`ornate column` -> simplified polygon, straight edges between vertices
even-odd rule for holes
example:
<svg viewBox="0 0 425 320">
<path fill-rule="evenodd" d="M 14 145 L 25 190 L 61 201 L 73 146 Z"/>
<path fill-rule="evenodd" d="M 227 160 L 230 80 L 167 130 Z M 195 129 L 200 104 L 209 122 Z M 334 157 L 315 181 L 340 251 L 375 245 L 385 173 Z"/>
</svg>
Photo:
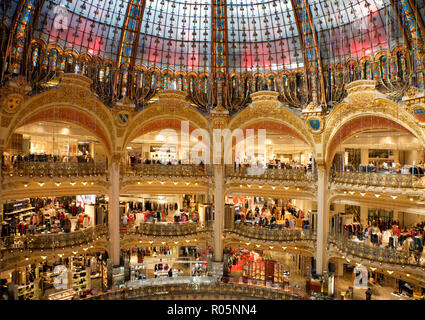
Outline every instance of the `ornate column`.
<svg viewBox="0 0 425 320">
<path fill-rule="evenodd" d="M 109 203 L 108 205 L 109 217 L 108 221 L 110 245 L 109 250 L 109 255 L 112 261 L 113 266 L 119 266 L 120 262 L 120 225 L 119 206 L 120 184 L 120 164 L 121 154 L 114 154 L 110 162 L 109 167 Z"/>
<path fill-rule="evenodd" d="M 318 180 L 317 203 L 317 230 L 316 253 L 316 273 L 323 276 L 323 271 L 327 270 L 327 246 L 329 223 L 329 215 L 328 192 L 328 171 L 325 164 L 318 162 Z"/>
<path fill-rule="evenodd" d="M 364 205 L 361 205 L 360 208 L 360 222 L 364 228 L 367 226 L 368 222 L 368 207 Z"/>
<path fill-rule="evenodd" d="M 214 172 L 214 178 L 215 182 L 214 193 L 214 212 L 215 210 L 213 229 L 213 237 L 214 241 L 213 245 L 214 251 L 214 261 L 219 262 L 223 261 L 223 228 L 225 204 L 224 203 L 224 178 L 225 174 L 224 165 L 220 164 L 213 164 Z"/>
<path fill-rule="evenodd" d="M 210 160 L 213 168 L 214 184 L 214 215 L 213 234 L 214 262 L 223 262 L 223 240 L 224 218 L 225 202 L 224 204 L 225 190 L 225 168 L 223 160 L 223 144 L 221 144 L 219 149 L 214 140 L 210 145 Z M 219 130 L 226 128 L 229 120 L 229 112 L 220 106 L 210 111 L 210 118 L 212 125 L 210 129 L 210 136 L 214 137 L 213 139 L 221 138 L 221 136 L 215 138 L 212 133 L 214 129 Z M 215 159 L 214 154 L 218 156 L 218 152 L 221 156 L 221 159 Z"/>
</svg>

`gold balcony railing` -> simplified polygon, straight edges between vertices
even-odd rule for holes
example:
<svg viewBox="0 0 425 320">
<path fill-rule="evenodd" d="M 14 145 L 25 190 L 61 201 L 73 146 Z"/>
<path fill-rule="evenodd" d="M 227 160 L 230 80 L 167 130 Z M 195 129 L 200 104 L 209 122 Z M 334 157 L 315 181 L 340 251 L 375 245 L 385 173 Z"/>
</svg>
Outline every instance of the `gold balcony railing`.
<svg viewBox="0 0 425 320">
<path fill-rule="evenodd" d="M 194 234 L 206 229 L 201 228 L 198 223 L 191 222 L 179 224 L 175 223 L 166 224 L 158 223 L 143 222 L 136 226 L 122 230 L 122 233 L 127 234 L 136 234 L 154 236 L 182 236 Z"/>
<path fill-rule="evenodd" d="M 329 243 L 334 245 L 341 251 L 348 255 L 361 258 L 379 262 L 384 263 L 396 264 L 401 265 L 420 266 L 420 259 L 415 259 L 413 253 L 409 253 L 402 251 L 390 248 L 385 248 L 375 247 L 367 244 L 361 243 L 357 243 L 352 241 L 345 236 L 341 234 L 329 234 Z"/>
<path fill-rule="evenodd" d="M 384 172 L 380 173 L 349 172 L 348 172 L 331 172 L 331 181 L 335 183 L 339 183 L 356 185 L 360 185 L 381 187 L 404 188 L 425 188 L 425 177 L 422 175 L 406 174 L 388 173 Z"/>
<path fill-rule="evenodd" d="M 177 283 L 175 284 L 169 284 L 146 286 L 135 289 L 126 289 L 118 290 L 99 295 L 93 296 L 86 299 L 91 300 L 138 300 L 161 296 L 198 295 L 204 295 L 209 296 L 216 295 L 233 297 L 247 297 L 259 299 L 276 300 L 304 300 L 309 298 L 299 292 L 289 289 L 275 289 L 259 286 L 239 284 L 213 283 L 202 284 L 190 283 L 181 284 Z"/>
<path fill-rule="evenodd" d="M 269 241 L 292 241 L 313 240 L 317 239 L 314 230 L 305 229 L 288 229 L 280 225 L 275 225 L 272 227 L 255 227 L 248 223 L 236 223 L 233 228 L 234 229 L 227 230 L 242 236 L 254 239 Z"/>
<path fill-rule="evenodd" d="M 81 245 L 92 241 L 101 236 L 105 235 L 108 231 L 107 226 L 102 225 L 74 232 L 66 233 L 36 234 L 32 235 L 0 237 L 0 247 L 2 251 L 7 250 L 22 250 L 45 249 L 51 249 L 75 246 Z"/>
<path fill-rule="evenodd" d="M 301 168 L 299 169 L 292 169 L 270 168 L 264 168 L 242 167 L 237 167 L 230 165 L 226 165 L 226 177 L 241 178 L 261 179 L 270 180 L 293 181 L 313 181 L 317 180 L 317 175 L 311 171 L 307 171 Z"/>
<path fill-rule="evenodd" d="M 103 175 L 106 174 L 106 164 L 84 163 L 49 162 L 20 162 L 22 163 L 17 163 L 12 166 L 2 166 L 2 176 L 16 176 L 39 177 L 82 177 Z"/>
<path fill-rule="evenodd" d="M 126 171 L 127 175 L 144 176 L 163 176 L 186 177 L 200 177 L 207 176 L 209 172 L 207 166 L 203 165 L 198 165 L 182 164 L 176 165 L 154 164 L 135 164 L 137 165 L 127 166 Z"/>
</svg>

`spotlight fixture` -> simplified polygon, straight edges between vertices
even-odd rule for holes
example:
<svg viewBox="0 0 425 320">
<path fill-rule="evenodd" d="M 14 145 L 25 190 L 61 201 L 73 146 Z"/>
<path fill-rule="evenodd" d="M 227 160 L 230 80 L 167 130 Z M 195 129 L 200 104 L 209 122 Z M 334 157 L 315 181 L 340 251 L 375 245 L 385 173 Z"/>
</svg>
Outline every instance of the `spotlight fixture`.
<svg viewBox="0 0 425 320">
<path fill-rule="evenodd" d="M 73 187 L 76 183 L 77 182 L 70 182 L 70 183 Z"/>
<path fill-rule="evenodd" d="M 366 193 L 360 193 L 360 194 L 362 197 L 365 196 Z"/>
<path fill-rule="evenodd" d="M 378 198 L 380 197 L 380 194 L 375 194 L 375 197 Z"/>
<path fill-rule="evenodd" d="M 395 195 L 391 195 L 392 199 L 396 199 L 398 197 Z"/>
<path fill-rule="evenodd" d="M 274 186 L 272 186 L 272 188 L 274 191 L 276 187 Z"/>
<path fill-rule="evenodd" d="M 39 183 L 40 187 L 43 187 L 45 183 Z"/>
<path fill-rule="evenodd" d="M 152 181 L 148 181 L 148 184 L 152 184 Z"/>
<path fill-rule="evenodd" d="M 250 186 L 252 185 L 247 185 L 248 188 L 252 187 Z"/>
<path fill-rule="evenodd" d="M 83 184 L 84 186 L 88 183 L 84 181 L 84 182 L 81 183 Z"/>
<path fill-rule="evenodd" d="M 349 192 L 352 196 L 355 192 L 356 191 L 349 191 Z"/>
<path fill-rule="evenodd" d="M 287 190 L 290 188 L 287 186 L 285 186 L 284 189 Z"/>
<path fill-rule="evenodd" d="M 164 181 L 160 181 L 161 185 L 162 184 L 166 183 Z"/>
<path fill-rule="evenodd" d="M 27 186 L 28 188 L 28 184 L 24 184 L 25 189 Z"/>
<path fill-rule="evenodd" d="M 59 187 L 61 184 L 62 183 L 59 182 L 55 183 L 55 185 Z"/>
<path fill-rule="evenodd" d="M 173 182 L 175 186 L 176 184 L 177 186 L 178 182 Z"/>
<path fill-rule="evenodd" d="M 258 186 L 260 189 L 264 187 L 260 185 Z"/>
</svg>

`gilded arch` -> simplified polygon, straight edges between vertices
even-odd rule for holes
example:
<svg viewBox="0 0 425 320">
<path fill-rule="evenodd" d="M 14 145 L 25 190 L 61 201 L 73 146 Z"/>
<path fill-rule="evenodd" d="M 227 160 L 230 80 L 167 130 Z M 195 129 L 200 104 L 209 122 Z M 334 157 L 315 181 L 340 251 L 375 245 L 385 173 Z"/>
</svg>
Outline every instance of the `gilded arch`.
<svg viewBox="0 0 425 320">
<path fill-rule="evenodd" d="M 65 87 L 67 88 L 53 89 L 31 98 L 24 102 L 10 120 L 7 131 L 8 132 L 3 145 L 6 147 L 14 131 L 22 125 L 42 120 L 55 120 L 78 125 L 83 127 L 95 135 L 104 144 L 106 151 L 109 157 L 113 149 L 115 129 L 113 123 L 112 117 L 108 108 L 95 98 L 85 95 L 80 88 Z"/>
<path fill-rule="evenodd" d="M 122 150 L 124 150 L 128 143 L 138 136 L 138 132 L 145 127 L 154 128 L 155 126 L 155 122 L 158 122 L 157 127 L 162 129 L 167 127 L 161 125 L 168 125 L 175 126 L 175 122 L 188 121 L 191 128 L 202 128 L 208 130 L 208 119 L 198 111 L 188 106 L 185 107 L 169 108 L 163 103 L 159 102 L 159 103 L 148 107 L 137 114 L 131 119 L 125 132 L 122 144 Z M 174 122 L 165 123 L 166 120 Z M 174 127 L 169 127 L 170 129 L 174 129 Z"/>
<path fill-rule="evenodd" d="M 406 130 L 416 137 L 425 146 L 425 132 L 418 124 L 412 113 L 408 111 L 406 107 L 383 98 L 377 98 L 369 105 L 355 105 L 345 102 L 342 103 L 334 109 L 327 120 L 325 131 L 323 133 L 323 145 L 326 164 L 330 165 L 333 159 L 334 153 L 332 149 L 333 142 L 338 133 L 343 129 L 345 125 L 360 118 L 371 117 L 386 119 L 399 126 L 399 129 Z"/>
<path fill-rule="evenodd" d="M 287 133 L 294 133 L 302 140 L 314 150 L 314 140 L 312 135 L 305 122 L 301 118 L 285 108 L 281 107 L 274 110 L 272 114 L 267 115 L 261 114 L 251 108 L 247 108 L 242 111 L 235 116 L 229 123 L 228 128 L 232 131 L 238 128 L 244 129 L 253 125 L 260 122 L 271 122 L 282 125 L 289 129 Z"/>
</svg>

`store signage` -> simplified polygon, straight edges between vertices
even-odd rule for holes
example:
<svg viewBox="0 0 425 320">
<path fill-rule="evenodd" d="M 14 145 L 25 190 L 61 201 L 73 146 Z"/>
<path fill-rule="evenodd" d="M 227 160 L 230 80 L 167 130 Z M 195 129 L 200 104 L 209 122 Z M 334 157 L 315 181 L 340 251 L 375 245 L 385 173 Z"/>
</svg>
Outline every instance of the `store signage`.
<svg viewBox="0 0 425 320">
<path fill-rule="evenodd" d="M 159 151 L 166 152 L 176 152 L 176 149 L 174 148 L 169 147 L 155 146 L 151 146 L 150 148 L 150 152 L 155 152 Z"/>
<path fill-rule="evenodd" d="M 84 208 L 86 204 L 95 204 L 96 200 L 96 195 L 77 195 L 76 198 L 76 205 Z"/>
</svg>

